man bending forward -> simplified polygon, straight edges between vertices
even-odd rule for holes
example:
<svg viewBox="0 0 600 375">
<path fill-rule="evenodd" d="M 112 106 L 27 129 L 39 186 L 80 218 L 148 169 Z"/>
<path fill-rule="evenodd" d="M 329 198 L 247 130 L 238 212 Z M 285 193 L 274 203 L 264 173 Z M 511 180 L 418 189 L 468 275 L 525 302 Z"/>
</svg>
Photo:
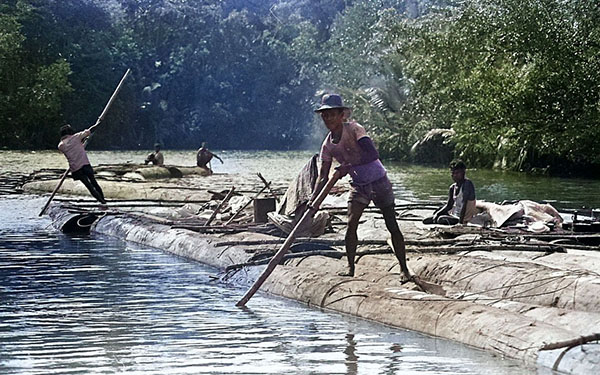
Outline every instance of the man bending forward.
<svg viewBox="0 0 600 375">
<path fill-rule="evenodd" d="M 391 235 L 394 251 L 403 273 L 408 280 L 412 279 L 406 264 L 404 239 L 396 220 L 394 197 L 391 183 L 383 166 L 373 142 L 361 125 L 353 121 L 345 122 L 345 111 L 351 110 L 342 104 L 342 97 L 336 94 L 328 94 L 323 96 L 321 106 L 314 112 L 319 113 L 326 127 L 330 130 L 322 145 L 320 155 L 322 164 L 319 173 L 318 182 L 311 203 L 327 182 L 333 158 L 337 160 L 340 164 L 339 170 L 342 176 L 350 173 L 352 189 L 348 204 L 348 221 L 345 242 L 348 261 L 348 270 L 339 274 L 343 276 L 354 276 L 355 270 L 355 258 L 358 241 L 357 234 L 358 224 L 364 210 L 371 201 L 380 209 L 383 214 L 386 226 Z"/>
</svg>

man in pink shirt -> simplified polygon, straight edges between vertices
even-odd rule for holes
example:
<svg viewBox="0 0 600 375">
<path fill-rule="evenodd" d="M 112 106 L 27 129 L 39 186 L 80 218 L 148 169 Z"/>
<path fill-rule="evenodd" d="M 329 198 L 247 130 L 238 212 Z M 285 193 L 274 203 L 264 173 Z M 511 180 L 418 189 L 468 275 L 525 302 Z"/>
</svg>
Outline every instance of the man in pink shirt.
<svg viewBox="0 0 600 375">
<path fill-rule="evenodd" d="M 71 126 L 67 124 L 60 128 L 60 133 L 61 139 L 58 148 L 66 157 L 68 161 L 71 174 L 74 180 L 80 180 L 90 192 L 102 205 L 106 204 L 103 192 L 101 188 L 98 184 L 94 176 L 94 172 L 91 166 L 86 153 L 84 145 L 84 140 L 91 135 L 94 131 L 97 125 L 94 125 L 83 131 L 76 133 Z"/>
<path fill-rule="evenodd" d="M 371 201 L 380 209 L 383 214 L 386 226 L 391 235 L 394 251 L 403 273 L 408 280 L 413 280 L 406 265 L 405 245 L 403 236 L 396 221 L 395 202 L 391 183 L 383 166 L 373 142 L 361 125 L 353 121 L 345 122 L 346 114 L 350 109 L 342 104 L 342 97 L 336 94 L 327 94 L 322 97 L 322 104 L 316 111 L 321 117 L 325 125 L 330 131 L 323 142 L 320 153 L 321 163 L 318 180 L 311 203 L 327 182 L 333 158 L 341 164 L 338 168 L 342 176 L 350 174 L 352 180 L 351 184 L 352 188 L 348 204 L 348 221 L 345 242 L 348 261 L 348 270 L 339 274 L 343 276 L 354 276 L 355 268 L 354 260 L 358 243 L 357 230 L 360 218 L 364 210 Z"/>
</svg>

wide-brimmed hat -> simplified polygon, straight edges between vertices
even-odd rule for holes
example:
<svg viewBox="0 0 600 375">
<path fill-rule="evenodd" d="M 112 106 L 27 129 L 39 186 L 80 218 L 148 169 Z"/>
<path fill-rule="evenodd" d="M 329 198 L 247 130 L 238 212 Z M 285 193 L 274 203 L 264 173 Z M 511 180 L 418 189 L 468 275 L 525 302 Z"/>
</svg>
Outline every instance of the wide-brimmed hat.
<svg viewBox="0 0 600 375">
<path fill-rule="evenodd" d="M 340 95 L 336 94 L 324 94 L 321 101 L 321 106 L 317 109 L 314 111 L 318 113 L 324 110 L 339 108 L 349 110 L 350 108 L 343 105 L 342 97 Z"/>
</svg>

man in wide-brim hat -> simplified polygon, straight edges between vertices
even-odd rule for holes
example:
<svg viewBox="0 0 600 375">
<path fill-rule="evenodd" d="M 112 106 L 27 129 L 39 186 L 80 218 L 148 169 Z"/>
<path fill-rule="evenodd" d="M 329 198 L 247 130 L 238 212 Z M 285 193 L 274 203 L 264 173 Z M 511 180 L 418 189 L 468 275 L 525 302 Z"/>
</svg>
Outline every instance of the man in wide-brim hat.
<svg viewBox="0 0 600 375">
<path fill-rule="evenodd" d="M 396 221 L 395 204 L 395 199 L 390 181 L 373 142 L 361 125 L 353 121 L 345 121 L 351 109 L 343 105 L 342 96 L 335 94 L 326 94 L 322 98 L 320 107 L 314 111 L 319 114 L 325 125 L 330 131 L 323 142 L 320 153 L 321 164 L 317 186 L 313 194 L 312 202 L 327 182 L 333 159 L 341 164 L 338 168 L 342 176 L 350 174 L 352 180 L 351 185 L 351 192 L 348 204 L 348 222 L 345 241 L 348 263 L 348 270 L 339 274 L 343 276 L 354 276 L 355 270 L 355 264 L 354 260 L 358 243 L 357 230 L 362 213 L 371 201 L 380 209 L 384 217 L 386 226 L 391 235 L 395 254 L 399 262 L 401 270 L 407 279 L 412 279 L 406 264 L 405 245 L 403 236 Z"/>
</svg>

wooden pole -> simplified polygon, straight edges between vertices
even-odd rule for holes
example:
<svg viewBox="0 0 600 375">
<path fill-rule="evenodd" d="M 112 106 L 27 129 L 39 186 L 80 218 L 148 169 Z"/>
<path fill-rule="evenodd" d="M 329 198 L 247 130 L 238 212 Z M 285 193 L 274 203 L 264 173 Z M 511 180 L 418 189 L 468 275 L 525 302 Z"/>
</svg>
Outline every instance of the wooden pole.
<svg viewBox="0 0 600 375">
<path fill-rule="evenodd" d="M 279 200 L 277 196 L 271 188 L 270 186 L 270 182 L 267 182 L 265 178 L 264 178 L 260 172 L 256 174 L 258 175 L 258 176 L 262 181 L 268 188 L 270 192 L 275 199 L 276 202 L 279 202 Z"/>
<path fill-rule="evenodd" d="M 208 220 L 204 225 L 209 226 L 210 224 L 215 218 L 218 213 L 231 197 L 235 191 L 235 187 L 232 187 L 225 197 L 224 198 L 217 207 Z"/>
<path fill-rule="evenodd" d="M 265 185 L 253 198 L 252 198 L 247 202 L 232 215 L 231 218 L 223 225 L 225 226 L 229 225 L 248 205 L 256 199 L 258 198 L 258 196 L 264 192 L 270 184 L 269 182 L 266 187 Z"/>
<path fill-rule="evenodd" d="M 53 199 L 56 194 L 57 193 L 69 172 L 69 168 L 68 167 L 62 175 L 61 178 L 55 188 L 51 194 L 51 195 L 42 209 L 39 214 L 39 216 L 43 216 Z"/>
<path fill-rule="evenodd" d="M 323 188 L 313 203 L 298 222 L 290 233 L 278 252 L 273 257 L 266 268 L 255 282 L 242 298 L 236 304 L 236 306 L 241 307 L 245 305 L 261 286 L 280 262 L 293 243 L 300 230 L 316 213 L 319 209 L 320 205 L 326 197 L 331 189 L 340 178 L 341 177 L 339 171 L 336 171 L 332 177 Z"/>
<path fill-rule="evenodd" d="M 99 124 L 104 118 L 109 109 L 115 100 L 119 91 L 120 91 L 125 80 L 127 78 L 131 71 L 132 70 L 128 69 L 127 70 L 122 78 L 119 83 L 117 87 L 110 98 L 101 114 L 98 118 L 96 124 Z"/>
<path fill-rule="evenodd" d="M 130 73 L 130 69 L 127 70 L 114 91 L 102 112 L 96 121 L 95 125 L 99 125 L 104 118 L 108 110 L 113 103 L 125 80 Z M 65 179 L 69 172 L 69 167 L 63 174 L 57 185 L 46 203 L 41 211 L 40 210 L 39 216 L 43 216 L 53 199 L 56 194 L 62 185 Z M 84 149 L 91 137 L 91 135 L 84 141 Z"/>
</svg>

